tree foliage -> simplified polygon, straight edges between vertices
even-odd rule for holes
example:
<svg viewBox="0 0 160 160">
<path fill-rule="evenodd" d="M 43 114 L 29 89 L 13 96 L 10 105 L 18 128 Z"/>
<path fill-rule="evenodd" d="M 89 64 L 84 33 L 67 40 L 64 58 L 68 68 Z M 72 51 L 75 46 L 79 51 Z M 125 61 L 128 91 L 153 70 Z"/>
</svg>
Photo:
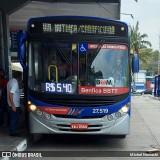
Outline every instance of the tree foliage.
<svg viewBox="0 0 160 160">
<path fill-rule="evenodd" d="M 151 48 L 150 48 L 144 47 L 146 48 L 140 48 L 139 51 L 139 55 L 138 53 L 140 61 L 143 65 L 143 63 L 147 65 L 147 64 L 151 59 L 152 61 L 153 56 L 153 52 Z"/>
<path fill-rule="evenodd" d="M 145 34 L 141 34 L 139 31 L 139 23 L 137 20 L 136 26 L 129 26 L 130 30 L 130 39 L 131 45 L 130 43 L 131 53 L 134 53 L 139 54 L 140 49 L 141 49 L 148 46 L 151 47 L 151 43 L 150 42 L 145 40 L 145 38 L 148 38 L 148 35 L 144 33 Z"/>
<path fill-rule="evenodd" d="M 159 51 L 155 50 L 157 51 L 152 51 L 152 56 L 148 59 L 147 63 L 142 63 L 140 64 L 140 68 L 142 68 L 146 70 L 147 70 L 147 75 L 152 76 L 156 75 L 157 73 L 158 75 L 158 57 Z"/>
<path fill-rule="evenodd" d="M 147 75 L 152 75 L 152 76 L 157 74 L 158 72 L 158 57 L 159 51 L 154 51 L 149 47 L 151 47 L 151 43 L 145 39 L 149 37 L 148 36 L 146 33 L 142 34 L 139 31 L 139 21 L 138 23 L 137 21 L 136 26 L 129 26 L 130 30 L 130 53 L 135 54 L 135 52 L 138 56 L 140 60 L 140 69 L 148 70 L 147 71 Z"/>
</svg>

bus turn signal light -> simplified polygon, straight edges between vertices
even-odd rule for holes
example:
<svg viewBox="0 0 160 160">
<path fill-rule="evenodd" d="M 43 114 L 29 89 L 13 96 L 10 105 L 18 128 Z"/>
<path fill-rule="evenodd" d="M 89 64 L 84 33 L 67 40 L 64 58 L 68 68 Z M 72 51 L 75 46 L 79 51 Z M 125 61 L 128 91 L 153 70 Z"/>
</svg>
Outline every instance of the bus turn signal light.
<svg viewBox="0 0 160 160">
<path fill-rule="evenodd" d="M 31 105 L 31 101 L 28 101 L 28 105 Z"/>
</svg>

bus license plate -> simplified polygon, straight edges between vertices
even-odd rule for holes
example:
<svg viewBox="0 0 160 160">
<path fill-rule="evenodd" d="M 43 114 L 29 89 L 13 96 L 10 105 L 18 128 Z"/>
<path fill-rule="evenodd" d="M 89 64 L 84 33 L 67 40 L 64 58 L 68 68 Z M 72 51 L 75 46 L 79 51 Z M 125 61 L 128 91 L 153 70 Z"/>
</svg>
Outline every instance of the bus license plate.
<svg viewBox="0 0 160 160">
<path fill-rule="evenodd" d="M 84 130 L 88 129 L 88 124 L 86 123 L 71 123 L 71 129 L 78 130 Z"/>
</svg>

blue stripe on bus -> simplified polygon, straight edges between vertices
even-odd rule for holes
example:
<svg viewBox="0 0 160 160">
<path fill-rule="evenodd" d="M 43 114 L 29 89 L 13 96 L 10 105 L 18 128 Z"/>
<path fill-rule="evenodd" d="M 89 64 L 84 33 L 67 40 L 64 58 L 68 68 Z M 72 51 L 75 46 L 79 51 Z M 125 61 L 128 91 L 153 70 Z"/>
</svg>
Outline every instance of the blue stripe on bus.
<svg viewBox="0 0 160 160">
<path fill-rule="evenodd" d="M 80 116 L 76 118 L 79 118 L 83 116 L 92 116 L 105 115 L 114 113 L 121 109 L 122 107 L 128 103 L 130 103 L 130 94 L 126 99 L 116 104 L 107 106 L 94 106 L 82 107 L 84 106 L 80 107 L 66 106 L 61 106 L 50 104 L 45 103 L 35 99 L 29 96 L 29 100 L 34 104 L 37 106 L 42 107 L 55 107 L 64 108 L 64 107 L 72 109 L 69 111 L 71 111 L 70 113 L 72 116 L 73 112 L 73 111 L 78 110 L 80 113 L 82 110 L 82 113 L 78 115 Z M 93 109 L 106 109 L 109 111 L 106 113 L 93 113 Z M 130 116 L 130 109 L 128 113 Z"/>
</svg>

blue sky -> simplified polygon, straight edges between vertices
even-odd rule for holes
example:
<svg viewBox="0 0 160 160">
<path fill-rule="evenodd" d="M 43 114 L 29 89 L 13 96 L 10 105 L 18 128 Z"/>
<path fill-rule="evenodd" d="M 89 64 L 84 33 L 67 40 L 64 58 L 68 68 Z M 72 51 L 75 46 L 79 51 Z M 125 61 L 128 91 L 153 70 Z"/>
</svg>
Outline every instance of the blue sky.
<svg viewBox="0 0 160 160">
<path fill-rule="evenodd" d="M 121 13 L 133 14 L 134 19 L 129 15 L 125 15 L 121 14 L 121 20 L 133 26 L 133 25 L 135 26 L 137 21 L 139 21 L 139 30 L 141 34 L 146 33 L 148 36 L 148 38 L 144 40 L 146 40 L 150 41 L 154 50 L 159 50 L 159 46 L 160 26 L 160 0 L 138 0 L 138 2 L 137 2 L 134 0 L 121 0 Z"/>
</svg>

